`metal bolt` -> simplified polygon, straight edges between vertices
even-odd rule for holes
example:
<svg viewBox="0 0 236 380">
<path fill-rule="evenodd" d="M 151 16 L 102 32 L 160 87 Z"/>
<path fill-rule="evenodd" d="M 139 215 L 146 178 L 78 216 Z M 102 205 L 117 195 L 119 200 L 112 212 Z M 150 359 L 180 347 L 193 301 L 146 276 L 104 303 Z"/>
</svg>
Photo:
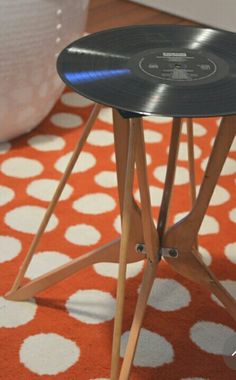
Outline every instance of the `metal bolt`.
<svg viewBox="0 0 236 380">
<path fill-rule="evenodd" d="M 178 255 L 178 250 L 175 248 L 166 248 L 162 247 L 159 251 L 159 257 L 167 257 L 176 258 Z"/>
<path fill-rule="evenodd" d="M 141 253 L 145 253 L 145 245 L 141 243 L 138 244 L 137 243 L 135 247 L 136 251 L 136 252 Z"/>
<path fill-rule="evenodd" d="M 169 251 L 169 255 L 172 257 L 177 257 L 178 256 L 178 252 L 174 249 L 170 249 Z"/>
</svg>

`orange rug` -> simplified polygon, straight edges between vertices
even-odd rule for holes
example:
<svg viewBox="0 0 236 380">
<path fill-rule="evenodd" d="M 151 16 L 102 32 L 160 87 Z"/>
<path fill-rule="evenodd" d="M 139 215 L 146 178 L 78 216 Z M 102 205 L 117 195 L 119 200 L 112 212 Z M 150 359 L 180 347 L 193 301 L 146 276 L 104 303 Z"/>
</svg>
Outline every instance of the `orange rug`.
<svg viewBox="0 0 236 380">
<path fill-rule="evenodd" d="M 51 113 L 41 125 L 30 133 L 11 142 L 0 144 L 0 195 L 1 217 L 0 246 L 0 348 L 0 379 L 23 380 L 33 379 L 104 380 L 109 378 L 113 323 L 114 319 L 117 269 L 117 264 L 98 264 L 83 270 L 72 277 L 43 292 L 29 302 L 9 302 L 2 297 L 10 288 L 62 173 L 91 110 L 92 103 L 66 89 Z M 216 299 L 199 287 L 174 272 L 163 260 L 157 271 L 157 277 L 150 297 L 131 376 L 131 380 L 194 380 L 232 380 L 236 378 L 236 371 L 227 367 L 222 357 L 224 342 L 236 333 L 235 323 Z M 79 160 L 27 272 L 27 278 L 31 279 L 117 237 L 120 232 L 119 212 L 117 194 L 110 108 L 103 108 Z M 232 294 L 236 297 L 236 244 L 235 233 L 236 213 L 235 198 L 236 146 L 234 143 L 200 231 L 200 250 L 204 260 Z M 153 117 L 145 119 L 145 133 L 153 213 L 156 218 L 161 200 L 171 123 L 171 118 Z M 219 123 L 219 118 L 194 119 L 197 183 L 200 183 L 215 133 Z M 186 127 L 184 126 L 182 136 L 174 197 L 170 221 L 178 220 L 189 208 L 186 139 Z M 121 350 L 123 355 L 143 270 L 143 263 L 135 263 L 128 267 L 127 291 Z M 139 195 L 136 191 L 135 196 L 138 202 Z"/>
</svg>

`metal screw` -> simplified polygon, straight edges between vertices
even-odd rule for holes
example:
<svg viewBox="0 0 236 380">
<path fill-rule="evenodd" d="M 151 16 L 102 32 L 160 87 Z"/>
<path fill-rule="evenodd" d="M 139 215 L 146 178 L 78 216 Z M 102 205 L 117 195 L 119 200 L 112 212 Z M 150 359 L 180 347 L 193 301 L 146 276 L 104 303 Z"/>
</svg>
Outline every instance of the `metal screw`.
<svg viewBox="0 0 236 380">
<path fill-rule="evenodd" d="M 144 253 L 145 249 L 145 245 L 141 243 L 138 244 L 137 243 L 135 247 L 136 251 L 136 252 L 140 253 Z"/>
<path fill-rule="evenodd" d="M 169 255 L 172 257 L 177 257 L 178 256 L 178 252 L 174 249 L 170 249 L 169 251 Z"/>
</svg>

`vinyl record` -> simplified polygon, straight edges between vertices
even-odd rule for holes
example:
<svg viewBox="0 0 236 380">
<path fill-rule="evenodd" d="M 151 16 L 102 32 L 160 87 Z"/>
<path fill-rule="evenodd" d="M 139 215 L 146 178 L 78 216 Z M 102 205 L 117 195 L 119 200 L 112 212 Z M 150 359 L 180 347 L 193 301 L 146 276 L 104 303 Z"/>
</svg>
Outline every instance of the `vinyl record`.
<svg viewBox="0 0 236 380">
<path fill-rule="evenodd" d="M 125 111 L 146 115 L 162 115 L 180 117 L 199 117 L 236 114 L 236 34 L 220 30 L 178 25 L 139 25 L 108 30 L 86 36 L 74 42 L 64 49 L 59 56 L 57 65 L 59 74 L 66 84 L 82 95 L 99 103 Z"/>
</svg>

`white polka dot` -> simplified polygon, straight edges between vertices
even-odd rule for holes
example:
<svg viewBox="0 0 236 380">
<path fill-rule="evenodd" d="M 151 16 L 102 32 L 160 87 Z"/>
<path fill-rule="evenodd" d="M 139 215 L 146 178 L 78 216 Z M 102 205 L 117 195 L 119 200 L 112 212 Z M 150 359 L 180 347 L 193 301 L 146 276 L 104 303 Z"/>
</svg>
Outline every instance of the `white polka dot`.
<svg viewBox="0 0 236 380">
<path fill-rule="evenodd" d="M 24 325 L 33 320 L 36 314 L 37 306 L 34 300 L 32 298 L 30 301 L 24 302 L 9 301 L 0 296 L 0 327 L 9 328 L 13 328 Z"/>
<path fill-rule="evenodd" d="M 151 201 L 151 203 L 153 207 L 160 206 L 162 199 L 163 189 L 154 186 L 150 186 L 149 189 Z M 140 193 L 139 188 L 134 194 L 135 199 L 139 202 L 141 201 L 140 198 Z"/>
<path fill-rule="evenodd" d="M 115 310 L 115 305 L 116 301 L 109 293 L 97 290 L 90 289 L 92 290 L 80 290 L 70 296 L 65 305 L 70 316 L 84 323 L 89 324 L 97 324 L 109 321 L 114 318 Z"/>
<path fill-rule="evenodd" d="M 119 264 L 117 263 L 107 263 L 101 262 L 103 263 L 98 263 L 93 266 L 95 271 L 99 274 L 106 277 L 109 277 L 117 279 L 118 277 Z M 127 278 L 131 278 L 136 276 L 142 271 L 143 265 L 143 261 L 138 261 L 140 262 L 131 263 L 127 264 L 126 277 Z"/>
<path fill-rule="evenodd" d="M 232 152 L 236 152 L 236 137 L 235 137 L 231 146 L 230 151 Z"/>
<path fill-rule="evenodd" d="M 172 346 L 165 338 L 160 335 L 147 330 L 147 329 L 142 328 L 140 332 L 137 348 L 134 358 L 134 366 L 143 367 L 148 367 L 155 368 L 173 362 L 174 358 L 174 351 Z M 125 351 L 127 345 L 129 334 L 129 330 L 122 335 L 121 340 L 121 357 L 124 357 Z"/>
<path fill-rule="evenodd" d="M 44 252 L 40 252 L 34 255 L 25 275 L 26 278 L 32 279 L 36 278 L 41 275 L 62 265 L 70 261 L 70 258 L 66 255 L 59 252 L 50 251 L 46 251 Z"/>
<path fill-rule="evenodd" d="M 74 244 L 84 246 L 89 246 L 95 244 L 100 240 L 101 236 L 100 232 L 94 227 L 90 225 L 84 224 L 78 224 L 80 225 L 71 226 L 66 230 L 65 237 L 68 241 Z"/>
<path fill-rule="evenodd" d="M 65 143 L 64 139 L 58 136 L 54 135 L 38 135 L 28 139 L 28 144 L 33 148 L 38 151 L 46 152 L 49 151 L 55 151 L 63 149 L 65 145 Z"/>
<path fill-rule="evenodd" d="M 162 134 L 156 131 L 148 129 L 145 129 L 144 132 L 145 142 L 148 143 L 157 143 L 161 142 L 163 138 Z"/>
<path fill-rule="evenodd" d="M 178 159 L 184 161 L 188 161 L 188 144 L 185 142 L 181 142 L 179 145 Z M 198 145 L 194 144 L 194 159 L 198 159 L 201 155 L 202 152 Z M 169 152 L 169 146 L 167 149 L 167 152 Z"/>
<path fill-rule="evenodd" d="M 213 146 L 215 139 L 215 137 L 213 137 L 210 142 L 210 146 Z"/>
<path fill-rule="evenodd" d="M 102 147 L 109 146 L 113 144 L 114 142 L 114 138 L 113 133 L 106 130 L 94 130 L 90 132 L 90 134 L 87 139 L 87 142 L 92 145 Z"/>
<path fill-rule="evenodd" d="M 86 171 L 93 167 L 96 163 L 96 159 L 95 158 L 91 153 L 85 152 L 81 152 L 81 153 L 72 171 L 72 173 L 81 173 Z M 71 159 L 73 152 L 69 152 L 56 161 L 55 167 L 59 172 L 64 173 L 68 164 L 70 159 Z"/>
<path fill-rule="evenodd" d="M 102 108 L 99 113 L 98 118 L 100 120 L 103 122 L 110 124 L 114 124 L 113 123 L 112 108 L 104 107 L 106 108 Z"/>
<path fill-rule="evenodd" d="M 40 333 L 38 334 L 29 336 L 23 341 L 19 352 L 20 362 L 30 371 L 39 375 L 55 375 L 65 371 L 77 362 L 80 356 L 80 350 L 76 343 L 69 339 L 67 339 L 60 335 L 53 333 Z"/>
<path fill-rule="evenodd" d="M 41 207 L 35 206 L 22 206 L 9 211 L 5 216 L 5 223 L 10 227 L 17 231 L 27 233 L 33 234 L 37 232 L 40 224 L 45 214 L 46 209 Z M 58 224 L 58 220 L 53 213 L 46 228 L 45 232 L 48 232 L 56 228 L 57 224 Z"/>
<path fill-rule="evenodd" d="M 145 116 L 144 120 L 146 121 L 146 120 L 150 122 L 162 124 L 164 123 L 168 123 L 172 122 L 172 118 L 171 117 L 159 116 Z"/>
<path fill-rule="evenodd" d="M 61 102 L 67 106 L 76 107 L 81 107 L 81 108 L 92 105 L 94 102 L 74 92 L 66 92 L 68 93 L 64 93 L 61 97 Z"/>
<path fill-rule="evenodd" d="M 229 218 L 232 222 L 236 223 L 236 208 L 232 209 L 229 213 Z"/>
<path fill-rule="evenodd" d="M 200 254 L 202 259 L 205 264 L 205 265 L 209 266 L 211 264 L 212 260 L 212 258 L 209 252 L 204 248 L 200 246 L 198 247 L 198 251 Z"/>
<path fill-rule="evenodd" d="M 223 280 L 225 281 L 220 281 L 221 285 L 225 287 L 226 290 L 230 293 L 232 297 L 236 300 L 236 281 L 228 280 Z M 216 296 L 212 294 L 211 296 L 212 300 L 216 302 L 219 305 L 223 307 L 225 306 L 221 303 L 221 302 Z"/>
<path fill-rule="evenodd" d="M 116 203 L 112 197 L 106 194 L 100 193 L 91 193 L 80 198 L 76 201 L 73 204 L 73 208 L 77 211 L 86 214 L 96 215 L 111 211 L 116 207 Z"/>
<path fill-rule="evenodd" d="M 216 185 L 216 186 L 213 193 L 210 203 L 211 206 L 217 206 L 226 203 L 230 198 L 230 193 L 224 188 L 222 186 Z M 197 186 L 196 189 L 197 193 L 199 192 L 200 186 Z"/>
<path fill-rule="evenodd" d="M 94 177 L 96 183 L 101 186 L 107 188 L 112 188 L 117 186 L 117 177 L 116 172 L 110 171 L 103 171 L 99 173 Z"/>
<path fill-rule="evenodd" d="M 176 170 L 175 179 L 175 183 L 176 185 L 180 185 L 184 184 L 189 183 L 189 174 L 188 170 L 184 167 L 180 167 L 178 166 Z M 164 183 L 165 181 L 166 170 L 166 166 L 164 165 L 156 168 L 153 173 L 154 177 L 160 181 L 160 182 Z"/>
<path fill-rule="evenodd" d="M 236 264 L 236 242 L 232 243 L 229 243 L 229 244 L 225 246 L 225 250 L 224 252 L 229 261 L 233 263 L 234 264 Z"/>
<path fill-rule="evenodd" d="M 114 163 L 116 163 L 116 158 L 115 153 L 112 153 L 111 157 L 111 161 Z"/>
<path fill-rule="evenodd" d="M 235 160 L 232 158 L 228 157 L 225 162 L 222 170 L 221 173 L 222 176 L 227 175 L 231 175 L 236 173 L 236 160 Z M 205 171 L 207 165 L 208 159 L 209 158 L 207 158 L 202 161 L 201 166 L 202 170 Z"/>
<path fill-rule="evenodd" d="M 8 152 L 11 148 L 11 144 L 7 142 L 3 142 L 5 143 L 0 143 L 0 154 L 4 154 Z"/>
<path fill-rule="evenodd" d="M 1 186 L 0 184 L 0 206 L 6 205 L 8 203 L 13 199 L 15 195 L 14 191 L 10 188 L 5 186 Z"/>
<path fill-rule="evenodd" d="M 43 171 L 43 167 L 41 163 L 37 160 L 20 157 L 13 157 L 15 158 L 10 158 L 6 160 L 2 163 L 2 167 L 1 169 L 4 174 L 7 175 L 11 177 L 20 178 L 28 178 L 33 177 L 39 175 Z"/>
<path fill-rule="evenodd" d="M 152 159 L 150 154 L 146 153 L 146 164 L 149 165 L 152 163 Z M 114 152 L 111 156 L 111 161 L 115 163 L 116 163 L 116 159 L 115 154 Z"/>
<path fill-rule="evenodd" d="M 30 183 L 27 187 L 27 194 L 37 199 L 44 201 L 51 201 L 52 198 L 56 190 L 59 183 L 60 182 L 56 180 L 46 179 L 39 179 L 41 180 L 36 180 Z M 71 195 L 73 191 L 73 189 L 70 185 L 66 184 L 62 193 L 60 197 L 60 200 L 64 200 L 68 199 Z"/>
<path fill-rule="evenodd" d="M 221 172 L 221 175 L 231 175 L 236 173 L 236 160 L 232 158 L 228 157 L 226 160 L 226 161 Z"/>
<path fill-rule="evenodd" d="M 204 321 L 200 321 L 193 325 L 190 330 L 190 337 L 193 342 L 201 349 L 206 352 L 217 355 L 223 355 L 224 351 L 223 350 L 226 340 L 236 333 L 235 331 L 228 327 L 222 324 L 218 324 L 213 322 Z"/>
<path fill-rule="evenodd" d="M 198 136 L 199 137 L 204 136 L 207 132 L 206 128 L 201 125 L 201 124 L 194 122 L 193 123 L 193 132 L 194 136 Z M 186 135 L 187 133 L 187 124 L 188 123 L 184 122 L 182 124 L 182 130 L 181 132 Z"/>
<path fill-rule="evenodd" d="M 217 234 L 220 230 L 220 226 L 218 221 L 213 217 L 208 215 L 206 215 L 203 220 L 202 224 L 199 231 L 199 235 Z"/>
<path fill-rule="evenodd" d="M 215 234 L 219 232 L 220 229 L 218 221 L 213 217 L 208 215 L 205 215 L 199 231 L 199 235 Z M 174 222 L 175 223 L 179 221 L 183 218 L 189 213 L 187 212 L 183 212 L 175 215 Z"/>
<path fill-rule="evenodd" d="M 170 279 L 161 279 L 159 278 L 154 280 L 154 283 L 148 300 L 148 304 L 158 310 L 165 311 L 175 311 L 188 306 L 190 304 L 191 298 L 189 291 L 177 281 Z"/>
<path fill-rule="evenodd" d="M 218 120 L 217 118 L 216 125 L 219 126 L 220 126 L 222 119 L 223 118 L 219 118 Z"/>
<path fill-rule="evenodd" d="M 119 214 L 115 219 L 113 223 L 113 226 L 115 230 L 118 234 L 121 234 L 121 218 Z"/>
<path fill-rule="evenodd" d="M 0 263 L 6 262 L 11 260 L 17 256 L 20 252 L 22 248 L 21 242 L 17 239 L 13 237 L 7 236 L 2 236 L 1 234 L 0 239 L 0 248 L 1 246 L 0 253 Z"/>
<path fill-rule="evenodd" d="M 152 159 L 150 154 L 146 153 L 146 164 L 149 165 L 152 163 Z"/>
<path fill-rule="evenodd" d="M 83 124 L 83 120 L 79 115 L 68 113 L 58 113 L 53 115 L 52 115 L 51 119 L 50 119 L 53 124 L 58 127 L 63 128 L 74 128 L 79 127 Z"/>
<path fill-rule="evenodd" d="M 236 136 L 233 140 L 233 141 L 230 148 L 230 152 L 236 152 Z M 215 136 L 211 141 L 211 145 L 212 147 L 215 141 Z"/>
<path fill-rule="evenodd" d="M 185 212 L 177 213 L 174 218 L 174 223 L 176 223 L 182 220 L 188 213 L 186 210 Z"/>
</svg>

